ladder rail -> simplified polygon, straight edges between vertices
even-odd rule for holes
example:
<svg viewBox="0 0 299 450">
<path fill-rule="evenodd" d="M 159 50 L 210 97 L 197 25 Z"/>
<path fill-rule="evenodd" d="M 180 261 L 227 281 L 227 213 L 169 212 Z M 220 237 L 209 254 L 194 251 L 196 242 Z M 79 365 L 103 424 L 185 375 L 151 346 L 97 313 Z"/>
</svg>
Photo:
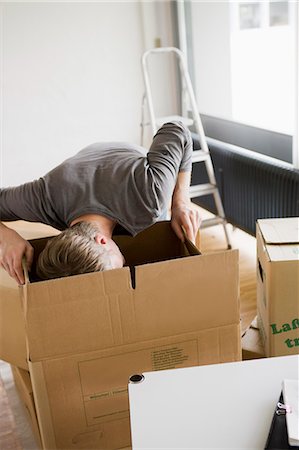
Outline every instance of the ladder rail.
<svg viewBox="0 0 299 450">
<path fill-rule="evenodd" d="M 148 59 L 150 55 L 154 54 L 169 53 L 173 53 L 177 56 L 181 73 L 185 81 L 191 104 L 192 111 L 194 114 L 194 120 L 199 136 L 200 144 L 202 150 L 208 152 L 209 150 L 206 142 L 205 135 L 201 120 L 199 115 L 196 101 L 192 85 L 187 66 L 186 59 L 182 51 L 174 47 L 161 47 L 159 48 L 151 49 L 145 52 L 142 57 L 143 74 L 144 78 L 147 99 L 151 125 L 154 135 L 157 130 L 157 125 L 155 120 L 155 116 L 153 103 L 152 98 L 152 91 L 150 86 L 150 82 L 148 70 Z"/>
<path fill-rule="evenodd" d="M 152 97 L 152 92 L 150 84 L 150 80 L 148 70 L 148 60 L 151 54 L 173 53 L 179 58 L 179 62 L 183 58 L 183 54 L 178 48 L 174 47 L 159 47 L 157 48 L 151 49 L 145 52 L 142 56 L 142 61 L 143 75 L 145 86 L 147 100 L 149 113 L 149 117 L 152 131 L 154 135 L 157 131 L 158 127 L 155 119 L 155 115 Z M 181 71 L 181 66 L 180 69 Z"/>
</svg>

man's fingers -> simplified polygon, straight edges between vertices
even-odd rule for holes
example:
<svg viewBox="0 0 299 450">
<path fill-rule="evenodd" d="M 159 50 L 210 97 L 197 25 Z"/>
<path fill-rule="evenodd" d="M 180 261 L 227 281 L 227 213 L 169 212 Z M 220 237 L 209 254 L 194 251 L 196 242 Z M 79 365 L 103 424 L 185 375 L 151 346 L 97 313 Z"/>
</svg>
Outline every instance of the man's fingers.
<svg viewBox="0 0 299 450">
<path fill-rule="evenodd" d="M 182 241 L 184 241 L 184 235 L 183 231 L 181 227 L 177 222 L 173 221 L 171 223 L 172 227 L 176 234 L 178 238 Z"/>
<path fill-rule="evenodd" d="M 17 278 L 18 282 L 18 284 L 24 284 L 25 281 L 24 276 L 24 275 L 21 263 L 18 262 L 15 266 L 14 268 L 14 272 Z M 16 279 L 15 276 L 14 278 Z"/>
<path fill-rule="evenodd" d="M 193 222 L 190 216 L 191 215 L 186 215 L 184 218 L 183 224 L 182 224 L 186 234 L 186 236 L 191 242 L 195 242 L 195 234 L 194 229 Z"/>
<path fill-rule="evenodd" d="M 4 269 L 18 284 L 24 284 L 24 277 L 23 272 L 19 273 L 15 268 L 12 261 L 10 262 L 3 262 L 2 260 L 2 264 L 1 264 Z"/>
<path fill-rule="evenodd" d="M 9 274 L 16 282 L 20 284 L 24 284 L 24 275 L 22 267 L 22 259 L 25 255 L 27 262 L 28 268 L 30 268 L 32 264 L 33 258 L 33 249 L 31 245 L 16 232 L 10 228 L 4 227 L 3 236 L 3 240 L 0 244 L 0 264 Z"/>
<path fill-rule="evenodd" d="M 32 266 L 34 250 L 32 246 L 29 243 L 26 247 L 25 254 L 27 266 L 29 271 L 31 270 L 31 266 Z"/>
<path fill-rule="evenodd" d="M 1 261 L 1 267 L 7 272 L 10 274 L 9 271 L 10 273 L 10 270 L 8 264 L 7 264 L 3 261 Z"/>
<path fill-rule="evenodd" d="M 21 261 L 19 258 L 13 258 L 9 264 L 10 274 L 15 280 L 16 280 L 18 284 L 24 284 L 24 276 L 22 268 Z"/>
<path fill-rule="evenodd" d="M 199 212 L 196 210 L 194 210 L 192 214 L 190 216 L 192 224 L 194 235 L 195 237 L 197 233 L 200 226 L 201 221 L 200 219 Z"/>
<path fill-rule="evenodd" d="M 183 241 L 184 241 L 185 236 L 192 242 L 195 244 L 196 236 L 199 228 L 200 222 L 200 217 L 199 213 L 196 209 L 190 208 L 182 208 L 184 209 L 177 208 L 172 211 L 173 215 L 172 216 L 172 226 L 177 236 Z"/>
</svg>

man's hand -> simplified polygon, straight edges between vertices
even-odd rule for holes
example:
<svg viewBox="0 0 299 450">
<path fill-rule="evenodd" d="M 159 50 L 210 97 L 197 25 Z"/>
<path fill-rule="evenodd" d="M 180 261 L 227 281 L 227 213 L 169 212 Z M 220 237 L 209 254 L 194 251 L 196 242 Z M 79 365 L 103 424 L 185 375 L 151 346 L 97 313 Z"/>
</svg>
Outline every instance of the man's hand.
<svg viewBox="0 0 299 450">
<path fill-rule="evenodd" d="M 22 259 L 25 255 L 28 268 L 30 270 L 33 258 L 33 249 L 29 242 L 24 239 L 15 231 L 9 228 L 2 224 L 0 224 L 0 264 L 8 273 L 18 284 L 24 284 L 25 281 L 22 266 Z"/>
<path fill-rule="evenodd" d="M 179 172 L 173 194 L 172 198 L 171 215 L 171 224 L 173 229 L 180 240 L 185 241 L 184 231 L 187 238 L 194 244 L 201 220 L 199 215 L 199 211 L 192 206 L 189 195 L 189 189 L 191 176 L 191 172 Z"/>
<path fill-rule="evenodd" d="M 201 222 L 198 210 L 195 209 L 190 206 L 181 205 L 183 206 L 172 207 L 171 225 L 173 229 L 180 240 L 183 241 L 185 240 L 184 231 L 186 236 L 194 245 L 195 243 L 196 235 L 198 231 Z"/>
</svg>

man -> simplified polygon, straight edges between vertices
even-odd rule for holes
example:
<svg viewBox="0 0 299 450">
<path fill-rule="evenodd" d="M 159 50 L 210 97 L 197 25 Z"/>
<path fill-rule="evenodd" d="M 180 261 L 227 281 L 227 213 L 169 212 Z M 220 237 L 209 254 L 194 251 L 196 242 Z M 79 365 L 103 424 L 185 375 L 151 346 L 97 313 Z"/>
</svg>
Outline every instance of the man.
<svg viewBox="0 0 299 450">
<path fill-rule="evenodd" d="M 41 255 L 38 262 L 38 273 L 41 278 L 51 278 L 93 271 L 117 268 L 123 266 L 124 261 L 119 249 L 112 239 L 113 230 L 118 223 L 134 236 L 160 219 L 171 202 L 171 224 L 178 237 L 184 241 L 184 232 L 193 243 L 199 226 L 199 214 L 190 206 L 189 189 L 191 173 L 192 140 L 189 131 L 181 122 L 163 125 L 154 137 L 147 155 L 141 147 L 125 143 L 111 143 L 93 144 L 67 160 L 38 180 L 16 187 L 1 189 L 0 194 L 0 221 L 11 221 L 21 219 L 32 222 L 42 222 L 62 231 L 57 237 L 53 238 Z M 29 271 L 33 260 L 33 250 L 30 244 L 14 231 L 0 222 L 0 264 L 19 284 L 24 284 L 24 276 L 22 268 L 22 257 L 26 258 Z"/>
</svg>

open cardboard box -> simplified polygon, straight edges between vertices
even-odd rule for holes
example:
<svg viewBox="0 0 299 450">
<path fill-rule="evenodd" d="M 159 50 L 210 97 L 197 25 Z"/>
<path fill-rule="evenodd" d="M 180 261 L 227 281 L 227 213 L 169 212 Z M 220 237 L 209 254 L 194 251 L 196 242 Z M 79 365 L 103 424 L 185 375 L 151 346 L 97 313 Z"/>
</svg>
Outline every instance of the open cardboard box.
<svg viewBox="0 0 299 450">
<path fill-rule="evenodd" d="M 291 218 L 265 219 L 257 221 L 257 292 L 258 322 L 267 356 L 279 356 L 299 353 L 299 218 L 293 217 Z"/>
<path fill-rule="evenodd" d="M 129 409 L 127 387 L 129 376 L 139 372 L 241 360 L 239 301 L 238 252 L 234 250 L 202 256 L 190 242 L 181 243 L 174 234 L 168 222 L 160 222 L 133 238 L 129 236 L 114 237 L 125 256 L 128 266 L 124 268 L 45 281 L 37 281 L 33 270 L 31 279 L 21 288 L 25 317 L 29 366 L 42 441 L 44 448 L 92 449 L 114 449 L 130 445 Z M 33 240 L 32 244 L 36 249 L 36 257 L 46 240 Z"/>
<path fill-rule="evenodd" d="M 238 252 L 234 250 L 207 255 L 199 255 L 197 249 L 189 242 L 182 244 L 176 237 L 167 222 L 157 224 L 134 238 L 127 236 L 114 236 L 125 255 L 128 266 L 121 269 L 38 282 L 33 270 L 25 286 L 19 287 L 0 270 L 4 283 L 0 298 L 1 319 L 0 342 L 0 358 L 25 369 L 29 366 L 43 448 L 106 449 L 118 448 L 130 445 L 130 439 L 127 383 L 131 374 L 146 371 L 239 360 L 241 356 L 239 323 Z M 32 240 L 37 255 L 49 238 Z M 12 296 L 4 295 L 6 287 Z M 25 336 L 27 340 L 27 354 L 25 343 Z"/>
</svg>

